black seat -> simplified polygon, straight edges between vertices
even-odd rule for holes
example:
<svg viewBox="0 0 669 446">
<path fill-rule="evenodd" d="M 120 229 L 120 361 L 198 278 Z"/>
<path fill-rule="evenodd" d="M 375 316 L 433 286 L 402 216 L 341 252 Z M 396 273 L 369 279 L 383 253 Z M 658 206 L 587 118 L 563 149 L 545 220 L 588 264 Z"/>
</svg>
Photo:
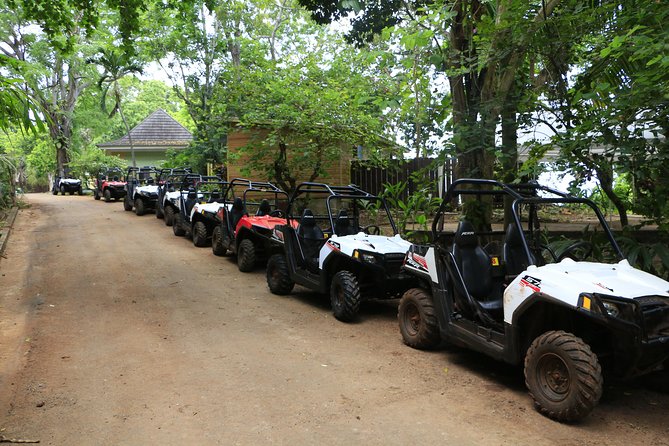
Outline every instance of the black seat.
<svg viewBox="0 0 669 446">
<path fill-rule="evenodd" d="M 228 214 L 230 223 L 231 230 L 234 232 L 238 223 L 245 214 L 242 198 L 238 197 L 234 199 L 232 207 Z"/>
<path fill-rule="evenodd" d="M 506 273 L 513 276 L 517 275 L 526 269 L 531 264 L 536 264 L 536 260 L 531 254 L 529 259 L 524 247 L 520 230 L 516 224 L 510 223 L 507 228 L 503 248 L 503 257 L 506 268 Z"/>
<path fill-rule="evenodd" d="M 267 199 L 263 199 L 260 204 L 258 209 L 256 213 L 256 216 L 262 216 L 269 215 L 271 211 L 271 207 L 269 202 Z"/>
<path fill-rule="evenodd" d="M 221 195 L 219 191 L 212 191 L 209 198 L 208 203 L 214 203 L 218 201 L 216 200 L 219 200 Z"/>
<path fill-rule="evenodd" d="M 473 298 L 480 307 L 489 313 L 494 319 L 501 320 L 503 307 L 502 290 L 502 281 L 503 277 L 495 273 L 492 259 L 479 244 L 478 238 L 471 223 L 463 219 L 459 224 L 455 235 L 452 254 L 453 259 L 461 277 L 461 284 L 458 280 L 454 281 L 456 285 L 455 293 L 461 293 L 461 301 L 469 301 L 467 294 Z"/>
<path fill-rule="evenodd" d="M 310 209 L 304 209 L 301 217 L 300 224 L 297 231 L 298 239 L 306 265 L 310 270 L 318 270 L 318 259 L 320 250 L 325 240 L 323 232 L 317 225 L 313 214 Z"/>
<path fill-rule="evenodd" d="M 347 211 L 342 209 L 338 214 L 336 220 L 334 224 L 334 231 L 336 235 L 340 236 L 344 236 L 356 234 L 357 232 L 354 226 L 352 225 L 347 213 Z"/>
<path fill-rule="evenodd" d="M 186 200 L 185 201 L 185 207 L 186 215 L 190 215 L 191 211 L 193 207 L 197 201 L 197 193 L 195 189 L 189 189 Z"/>
</svg>

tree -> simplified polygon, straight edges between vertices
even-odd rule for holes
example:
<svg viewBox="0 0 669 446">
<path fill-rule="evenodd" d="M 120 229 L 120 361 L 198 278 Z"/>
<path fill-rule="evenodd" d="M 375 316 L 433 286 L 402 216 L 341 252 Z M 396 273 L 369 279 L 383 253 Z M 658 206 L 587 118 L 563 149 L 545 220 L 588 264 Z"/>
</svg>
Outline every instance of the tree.
<svg viewBox="0 0 669 446">
<path fill-rule="evenodd" d="M 108 95 L 111 93 L 113 104 L 108 115 L 110 119 L 118 112 L 124 124 L 128 137 L 131 150 L 132 167 L 136 167 L 135 153 L 129 126 L 123 111 L 121 89 L 119 83 L 121 79 L 130 74 L 142 74 L 142 66 L 126 53 L 121 53 L 112 48 L 110 49 L 101 48 L 97 57 L 90 59 L 104 70 L 97 83 L 102 92 L 101 101 L 101 109 L 106 112 Z"/>
<path fill-rule="evenodd" d="M 254 32 L 239 36 L 239 61 L 231 63 L 229 70 L 221 72 L 215 93 L 216 106 L 212 111 L 212 118 L 220 123 L 234 120 L 236 126 L 261 132 L 241 151 L 248 159 L 247 168 L 260 172 L 286 190 L 293 191 L 300 180 L 311 180 L 322 176 L 329 163 L 341 157 L 342 151 L 354 152 L 359 145 L 372 155 L 383 144 L 391 151 L 395 148 L 384 139 L 383 101 L 384 91 L 379 91 L 378 80 L 365 55 L 354 50 L 333 33 L 315 26 L 305 19 L 304 12 L 295 9 L 281 15 L 282 8 L 292 7 L 289 1 L 254 15 L 255 27 L 244 27 Z M 258 23 L 258 16 L 265 18 Z"/>
<path fill-rule="evenodd" d="M 216 7 L 212 2 L 204 0 L 196 0 L 167 9 L 158 1 L 148 9 L 144 19 L 147 26 L 144 31 L 151 37 L 142 48 L 142 52 L 149 58 L 158 62 L 175 86 L 175 92 L 185 104 L 195 126 L 193 149 L 204 162 L 225 163 L 225 123 L 212 119 L 212 111 L 214 90 L 225 67 L 230 67 L 239 56 L 237 38 L 241 33 L 241 18 L 247 7 L 246 3 L 238 0 L 224 3 Z"/>
<path fill-rule="evenodd" d="M 429 49 L 434 67 L 448 76 L 451 100 L 448 104 L 454 151 L 458 161 L 456 176 L 480 176 L 488 178 L 498 175 L 507 182 L 516 180 L 518 136 L 522 126 L 529 128 L 542 124 L 552 125 L 562 141 L 574 141 L 564 135 L 565 127 L 574 125 L 573 72 L 582 71 L 589 76 L 606 65 L 596 61 L 599 49 L 608 46 L 606 57 L 614 54 L 626 37 L 619 26 L 626 22 L 625 33 L 640 25 L 635 31 L 635 55 L 627 60 L 643 60 L 654 74 L 662 73 L 664 39 L 665 31 L 661 24 L 667 10 L 658 2 L 645 3 L 637 1 L 587 2 L 580 0 L 557 0 L 522 2 L 499 0 L 494 2 L 450 0 L 399 2 L 301 0 L 317 21 L 324 23 L 340 18 L 353 11 L 352 26 L 349 38 L 361 45 L 370 41 L 391 24 L 403 40 Z M 589 171 L 601 176 L 602 188 L 615 200 L 610 187 L 614 174 L 603 158 L 582 157 L 576 164 L 583 166 L 587 158 L 590 163 Z M 619 71 L 613 77 L 626 83 L 626 79 L 639 78 Z M 607 85 L 599 82 L 580 89 L 580 100 L 595 85 Z M 560 118 L 542 119 L 540 113 L 547 110 Z M 501 145 L 496 149 L 496 131 L 501 127 Z M 584 126 L 579 138 L 591 137 Z M 581 144 L 580 154 L 588 144 Z M 571 143 L 565 151 L 575 148 Z M 608 82 L 608 87 L 620 82 Z M 495 166 L 502 167 L 496 174 Z"/>
<path fill-rule="evenodd" d="M 64 176 L 70 157 L 72 130 L 72 115 L 79 95 L 89 84 L 86 77 L 88 69 L 84 57 L 88 50 L 88 46 L 78 43 L 84 31 L 77 25 L 64 31 L 64 37 L 77 43 L 76 50 L 71 55 L 51 46 L 41 33 L 34 29 L 26 19 L 23 8 L 17 3 L 16 9 L 9 11 L 6 4 L 2 1 L 0 8 L 2 12 L 0 22 L 3 50 L 9 61 L 7 67 L 14 75 L 22 79 L 24 87 L 40 106 L 41 112 L 44 116 L 50 136 L 56 148 L 56 162 L 58 173 Z"/>
<path fill-rule="evenodd" d="M 382 2 L 367 1 L 343 2 L 301 0 L 317 21 L 328 22 L 355 10 L 357 14 L 352 23 L 351 39 L 361 44 L 370 40 L 388 26 L 406 22 L 415 23 L 404 35 L 404 41 L 416 46 L 428 46 L 435 69 L 447 74 L 451 98 L 449 105 L 453 145 L 457 161 L 457 177 L 473 176 L 493 179 L 496 156 L 496 130 L 503 110 L 507 118 L 502 125 L 515 125 L 515 110 L 507 107 L 514 102 L 519 81 L 528 84 L 531 74 L 528 70 L 528 52 L 533 46 L 533 40 L 550 20 L 560 0 L 522 3 L 505 0 L 494 3 L 478 1 L 449 0 L 402 2 L 398 1 Z M 518 147 L 506 147 L 512 154 Z M 506 140 L 512 145 L 514 140 Z M 482 222 L 483 227 L 490 222 Z"/>
<path fill-rule="evenodd" d="M 669 40 L 669 32 L 664 25 L 669 18 L 669 10 L 659 3 L 627 0 L 600 8 L 600 32 L 592 34 L 583 48 L 585 62 L 571 89 L 556 97 L 555 106 L 550 110 L 555 118 L 555 135 L 552 142 L 562 148 L 562 161 L 577 173 L 579 179 L 596 177 L 604 193 L 617 209 L 622 226 L 628 225 L 627 211 L 632 210 L 644 214 L 663 227 L 669 227 L 669 209 L 666 204 L 669 193 L 669 172 L 666 161 L 669 151 L 666 137 L 669 133 L 669 57 L 664 56 Z M 626 199 L 617 194 L 614 182 L 616 175 L 629 176 L 635 196 L 630 210 Z"/>
<path fill-rule="evenodd" d="M 146 7 L 146 2 L 142 0 L 110 0 L 95 2 L 72 0 L 7 0 L 7 5 L 11 11 L 21 10 L 26 20 L 36 23 L 41 27 L 45 34 L 51 47 L 62 54 L 72 54 L 79 43 L 77 34 L 73 34 L 72 30 L 77 29 L 82 31 L 87 37 L 92 36 L 110 10 L 116 13 L 117 25 L 125 53 L 134 54 L 134 45 L 133 36 L 141 28 L 140 17 L 141 13 Z M 179 3 L 191 3 L 186 0 Z"/>
</svg>

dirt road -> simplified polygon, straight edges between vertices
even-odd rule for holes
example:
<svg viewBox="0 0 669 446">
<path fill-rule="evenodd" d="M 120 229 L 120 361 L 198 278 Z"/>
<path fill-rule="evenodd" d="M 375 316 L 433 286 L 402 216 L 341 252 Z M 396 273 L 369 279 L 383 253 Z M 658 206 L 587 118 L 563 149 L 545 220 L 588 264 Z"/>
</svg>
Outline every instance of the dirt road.
<svg viewBox="0 0 669 446">
<path fill-rule="evenodd" d="M 124 211 L 120 203 L 96 202 L 90 197 L 37 194 L 26 197 L 33 206 L 20 212 L 0 269 L 0 429 L 0 436 L 39 440 L 47 445 L 191 445 L 324 444 L 405 445 L 409 444 L 506 445 L 669 445 L 669 397 L 645 390 L 637 384 L 606 386 L 602 403 L 584 423 L 566 426 L 546 419 L 533 410 L 523 384 L 522 372 L 454 347 L 434 352 L 415 351 L 403 345 L 396 323 L 396 301 L 364 305 L 360 324 L 344 324 L 334 320 L 324 299 L 300 289 L 286 298 L 268 292 L 263 270 L 243 275 L 231 259 L 212 256 L 210 248 L 195 248 L 190 241 L 176 236 L 151 214 L 140 217 Z"/>
</svg>

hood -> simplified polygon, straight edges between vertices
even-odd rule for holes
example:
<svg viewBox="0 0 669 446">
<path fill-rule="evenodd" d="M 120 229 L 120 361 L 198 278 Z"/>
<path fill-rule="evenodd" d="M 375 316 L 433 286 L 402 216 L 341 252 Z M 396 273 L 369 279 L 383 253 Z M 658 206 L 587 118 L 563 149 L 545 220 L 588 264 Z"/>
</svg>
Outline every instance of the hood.
<svg viewBox="0 0 669 446">
<path fill-rule="evenodd" d="M 157 194 L 158 192 L 158 186 L 156 185 L 147 185 L 143 186 L 140 186 L 136 188 L 137 193 L 152 194 Z"/>
<path fill-rule="evenodd" d="M 210 213 L 215 214 L 220 210 L 218 209 L 225 207 L 224 203 L 213 202 L 215 203 L 197 203 L 193 206 L 192 213 L 202 213 L 206 212 Z"/>
<path fill-rule="evenodd" d="M 60 182 L 66 184 L 80 184 L 82 180 L 78 179 L 64 178 L 65 179 L 61 179 Z"/>
<path fill-rule="evenodd" d="M 572 289 L 575 293 L 588 292 L 605 294 L 627 298 L 633 298 L 642 296 L 653 295 L 669 296 L 669 282 L 653 275 L 629 266 L 627 259 L 615 264 L 609 264 L 585 262 L 576 262 L 570 259 L 566 259 L 559 263 L 547 265 L 540 267 L 530 267 L 526 272 L 531 276 L 535 271 L 542 282 L 542 289 L 549 293 L 548 288 Z"/>
<path fill-rule="evenodd" d="M 165 193 L 165 196 L 167 200 L 176 200 L 179 196 L 180 192 L 178 191 L 171 191 Z"/>
<path fill-rule="evenodd" d="M 399 235 L 391 236 L 371 235 L 360 232 L 353 235 L 341 236 L 333 235 L 330 240 L 337 242 L 343 247 L 348 247 L 352 249 L 357 249 L 380 254 L 397 253 L 405 254 L 412 244 L 403 239 Z"/>
</svg>

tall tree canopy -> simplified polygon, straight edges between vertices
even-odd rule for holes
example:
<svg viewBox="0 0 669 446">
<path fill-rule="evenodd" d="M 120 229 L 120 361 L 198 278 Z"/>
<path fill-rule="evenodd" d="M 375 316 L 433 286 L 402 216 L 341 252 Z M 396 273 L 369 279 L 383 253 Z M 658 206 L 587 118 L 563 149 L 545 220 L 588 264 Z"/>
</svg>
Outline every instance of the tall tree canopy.
<svg viewBox="0 0 669 446">
<path fill-rule="evenodd" d="M 625 224 L 624 210 L 613 192 L 613 164 L 627 172 L 633 161 L 640 167 L 648 157 L 625 155 L 624 145 L 648 148 L 650 126 L 666 136 L 661 124 L 666 106 L 666 79 L 665 54 L 667 8 L 659 2 L 643 2 L 631 0 L 592 2 L 580 0 L 549 0 L 522 2 L 499 0 L 493 2 L 449 0 L 399 2 L 310 0 L 300 0 L 318 22 L 325 23 L 347 17 L 352 21 L 348 38 L 362 46 L 377 41 L 375 37 L 388 31 L 399 37 L 404 49 L 420 48 L 427 53 L 433 68 L 448 77 L 449 95 L 447 128 L 452 132 L 453 151 L 458 160 L 457 175 L 491 178 L 496 175 L 507 181 L 513 181 L 517 159 L 519 126 L 546 124 L 555 131 L 555 141 L 563 147 L 567 165 L 598 177 L 606 194 L 616 203 Z M 593 155 L 590 149 L 597 144 L 611 148 L 606 156 Z M 650 169 L 636 171 L 643 176 L 663 174 L 658 165 Z M 632 120 L 636 126 L 634 142 L 627 138 Z M 653 116 L 655 125 L 646 125 L 649 114 Z M 660 94 L 648 95 L 653 88 L 662 90 Z M 542 112 L 551 114 L 551 119 L 542 120 Z M 625 115 L 626 119 L 609 119 Z"/>
</svg>

